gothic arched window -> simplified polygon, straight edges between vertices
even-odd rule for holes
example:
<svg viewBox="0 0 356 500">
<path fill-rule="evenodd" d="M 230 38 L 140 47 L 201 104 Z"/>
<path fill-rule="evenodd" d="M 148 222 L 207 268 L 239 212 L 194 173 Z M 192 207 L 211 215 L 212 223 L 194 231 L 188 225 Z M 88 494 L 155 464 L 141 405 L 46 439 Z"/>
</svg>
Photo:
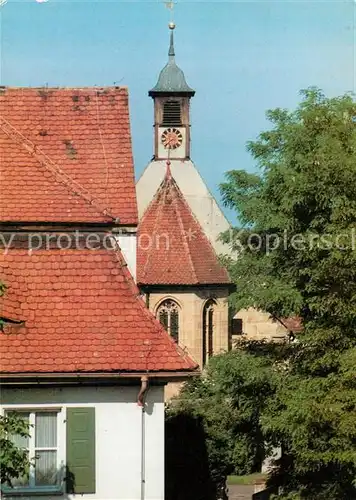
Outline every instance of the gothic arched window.
<svg viewBox="0 0 356 500">
<path fill-rule="evenodd" d="M 206 302 L 203 311 L 202 326 L 203 330 L 202 335 L 202 351 L 203 357 L 202 355 L 203 366 L 205 365 L 209 357 L 213 356 L 213 349 L 214 327 L 214 313 L 215 301 L 211 299 Z"/>
<path fill-rule="evenodd" d="M 157 310 L 157 314 L 156 315 L 160 322 L 164 327 L 169 334 L 173 337 L 177 343 L 179 339 L 179 307 L 177 303 L 170 299 L 168 299 L 161 303 Z"/>
</svg>

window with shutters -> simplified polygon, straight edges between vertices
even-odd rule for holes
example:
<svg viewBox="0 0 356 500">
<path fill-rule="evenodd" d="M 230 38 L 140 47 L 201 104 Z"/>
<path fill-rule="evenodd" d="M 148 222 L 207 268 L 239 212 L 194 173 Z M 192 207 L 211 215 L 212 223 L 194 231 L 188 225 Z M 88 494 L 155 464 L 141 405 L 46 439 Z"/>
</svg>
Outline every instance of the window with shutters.
<svg viewBox="0 0 356 500">
<path fill-rule="evenodd" d="M 214 300 L 210 299 L 206 303 L 203 310 L 202 327 L 203 331 L 202 332 L 202 357 L 203 367 L 208 360 L 213 354 L 214 328 L 214 310 L 216 304 Z"/>
<path fill-rule="evenodd" d="M 163 108 L 163 121 L 162 125 L 165 126 L 173 126 L 171 125 L 177 126 L 181 125 L 181 105 L 179 101 L 170 100 L 165 102 Z"/>
<path fill-rule="evenodd" d="M 177 343 L 179 340 L 179 308 L 178 304 L 174 301 L 169 299 L 161 303 L 157 310 L 157 317 L 166 330 L 174 339 Z"/>
<path fill-rule="evenodd" d="M 12 410 L 6 412 L 6 416 L 14 412 L 30 424 L 29 431 L 30 437 L 24 437 L 17 435 L 10 436 L 10 438 L 17 447 L 27 450 L 28 456 L 31 462 L 31 466 L 28 475 L 21 477 L 12 480 L 12 488 L 8 488 L 6 484 L 2 489 L 6 492 L 7 489 L 14 491 L 22 490 L 27 491 L 57 491 L 61 486 L 63 475 L 59 458 L 58 417 L 58 410 L 44 410 L 28 411 Z"/>
<path fill-rule="evenodd" d="M 96 485 L 95 462 L 95 407 L 67 407 L 66 411 L 62 409 L 40 409 L 32 410 L 16 409 L 6 410 L 5 415 L 14 412 L 30 424 L 29 431 L 30 436 L 25 438 L 20 436 L 10 436 L 15 445 L 26 450 L 32 464 L 27 476 L 14 479 L 10 488 L 7 484 L 2 486 L 3 492 L 10 495 L 16 493 L 20 495 L 51 494 L 58 494 L 63 492 L 76 494 L 95 493 Z M 62 439 L 58 439 L 61 434 Z M 62 441 L 66 438 L 66 443 Z"/>
<path fill-rule="evenodd" d="M 80 494 L 89 493 L 95 493 L 96 486 L 95 473 L 95 407 L 68 407 L 66 420 L 67 428 L 66 458 L 67 474 L 66 488 L 68 493 Z"/>
</svg>

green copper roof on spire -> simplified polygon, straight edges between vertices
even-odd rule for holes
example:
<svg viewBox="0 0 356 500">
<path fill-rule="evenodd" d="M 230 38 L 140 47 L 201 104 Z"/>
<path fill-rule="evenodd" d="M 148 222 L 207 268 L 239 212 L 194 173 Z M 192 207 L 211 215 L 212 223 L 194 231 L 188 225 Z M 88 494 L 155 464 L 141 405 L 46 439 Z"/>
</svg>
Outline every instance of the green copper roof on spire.
<svg viewBox="0 0 356 500">
<path fill-rule="evenodd" d="M 170 41 L 169 52 L 168 51 L 169 58 L 173 57 L 174 59 L 175 55 L 174 44 L 173 29 L 171 29 L 170 37 Z"/>
<path fill-rule="evenodd" d="M 188 86 L 183 72 L 177 65 L 175 61 L 174 38 L 173 31 L 175 27 L 175 23 L 170 23 L 169 27 L 171 31 L 170 36 L 170 42 L 168 54 L 169 58 L 168 62 L 164 68 L 160 72 L 157 84 L 149 93 L 150 95 L 156 93 L 167 93 L 171 92 L 186 93 L 194 95 L 195 91 Z"/>
</svg>

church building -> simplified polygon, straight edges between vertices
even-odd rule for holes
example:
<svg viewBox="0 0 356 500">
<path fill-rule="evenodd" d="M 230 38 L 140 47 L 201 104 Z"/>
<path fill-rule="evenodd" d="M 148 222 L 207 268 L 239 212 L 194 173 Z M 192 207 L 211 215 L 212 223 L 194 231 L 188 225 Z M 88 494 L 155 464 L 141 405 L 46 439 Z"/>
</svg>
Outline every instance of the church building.
<svg viewBox="0 0 356 500">
<path fill-rule="evenodd" d="M 242 335 L 248 339 L 282 341 L 292 333 L 300 330 L 299 322 L 292 318 L 272 318 L 268 313 L 251 308 L 247 310 L 233 311 L 229 308 L 228 298 L 233 287 L 227 272 L 220 264 L 219 254 L 230 254 L 230 248 L 219 240 L 220 233 L 230 229 L 230 225 L 214 197 L 210 192 L 191 158 L 191 135 L 190 104 L 195 92 L 187 83 L 184 73 L 176 64 L 174 41 L 175 24 L 170 22 L 170 40 L 167 63 L 160 73 L 156 84 L 148 93 L 153 100 L 154 114 L 154 128 L 153 157 L 138 180 L 136 187 L 139 218 L 138 234 L 137 283 L 146 297 L 146 304 L 181 347 L 186 348 L 202 368 L 210 355 L 229 350 Z"/>
<path fill-rule="evenodd" d="M 160 73 L 157 83 L 149 92 L 149 96 L 153 99 L 154 109 L 154 133 L 153 158 L 147 166 L 136 184 L 139 219 L 143 215 L 158 189 L 165 175 L 166 169 L 166 161 L 169 160 L 172 175 L 196 218 L 218 254 L 228 253 L 228 247 L 217 240 L 221 232 L 229 230 L 230 224 L 207 187 L 191 158 L 190 102 L 196 91 L 188 86 L 183 72 L 177 65 L 175 59 L 174 36 L 175 23 L 170 23 L 170 42 L 168 54 L 168 62 Z"/>
<path fill-rule="evenodd" d="M 0 90 L 0 141 L 1 159 L 0 216 L 0 415 L 20 414 L 30 425 L 28 436 L 13 436 L 15 444 L 26 450 L 31 461 L 28 473 L 1 486 L 1 497 L 51 500 L 56 498 L 93 500 L 132 499 L 163 500 L 165 496 L 165 439 L 164 386 L 199 374 L 198 365 L 177 344 L 147 309 L 135 282 L 137 211 L 129 118 L 128 89 L 119 87 L 91 88 L 4 88 Z"/>
<path fill-rule="evenodd" d="M 228 222 L 213 196 L 209 191 L 190 157 L 191 136 L 190 125 L 190 101 L 196 92 L 187 83 L 183 71 L 176 65 L 174 42 L 174 23 L 170 23 L 170 40 L 167 63 L 160 73 L 157 83 L 149 92 L 154 104 L 154 147 L 153 158 L 144 171 L 136 186 L 140 221 L 138 231 L 137 283 L 146 297 L 147 305 L 181 347 L 186 348 L 202 368 L 211 355 L 230 350 L 230 314 L 228 299 L 232 285 L 227 271 L 220 263 L 218 254 L 228 252 L 222 243 L 218 241 L 219 234 L 230 227 Z"/>
</svg>

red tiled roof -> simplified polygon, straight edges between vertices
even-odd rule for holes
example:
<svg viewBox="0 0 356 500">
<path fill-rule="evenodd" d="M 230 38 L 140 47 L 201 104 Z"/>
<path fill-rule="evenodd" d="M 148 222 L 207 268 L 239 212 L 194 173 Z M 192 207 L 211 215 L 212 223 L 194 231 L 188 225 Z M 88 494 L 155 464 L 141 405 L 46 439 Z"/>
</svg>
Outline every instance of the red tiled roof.
<svg viewBox="0 0 356 500">
<path fill-rule="evenodd" d="M 231 283 L 226 269 L 220 263 L 212 246 L 192 212 L 178 186 L 167 169 L 167 174 L 160 186 L 154 198 L 144 214 L 138 228 L 137 281 L 140 285 L 149 284 L 181 284 L 185 285 L 202 284 L 223 284 Z"/>
<path fill-rule="evenodd" d="M 298 333 L 302 331 L 303 329 L 302 319 L 299 317 L 295 316 L 288 317 L 279 319 L 280 323 L 289 331 L 294 333 Z"/>
<path fill-rule="evenodd" d="M 0 255 L 0 278 L 8 287 L 6 293 L 0 300 L 0 317 L 24 321 L 24 325 L 13 325 L 5 323 L 4 332 L 0 334 L 0 373 L 10 373 L 137 372 L 147 371 L 154 372 L 192 371 L 198 367 L 168 335 L 160 324 L 146 308 L 119 252 L 115 250 L 98 249 L 40 250 L 30 253 L 26 249 L 12 249 Z"/>
<path fill-rule="evenodd" d="M 107 222 L 117 217 L 121 224 L 133 225 L 137 224 L 137 212 L 128 105 L 128 93 L 126 88 L 50 88 L 46 89 L 24 88 L 0 88 L 0 222 Z M 106 208 L 109 215 L 103 214 Z"/>
</svg>

